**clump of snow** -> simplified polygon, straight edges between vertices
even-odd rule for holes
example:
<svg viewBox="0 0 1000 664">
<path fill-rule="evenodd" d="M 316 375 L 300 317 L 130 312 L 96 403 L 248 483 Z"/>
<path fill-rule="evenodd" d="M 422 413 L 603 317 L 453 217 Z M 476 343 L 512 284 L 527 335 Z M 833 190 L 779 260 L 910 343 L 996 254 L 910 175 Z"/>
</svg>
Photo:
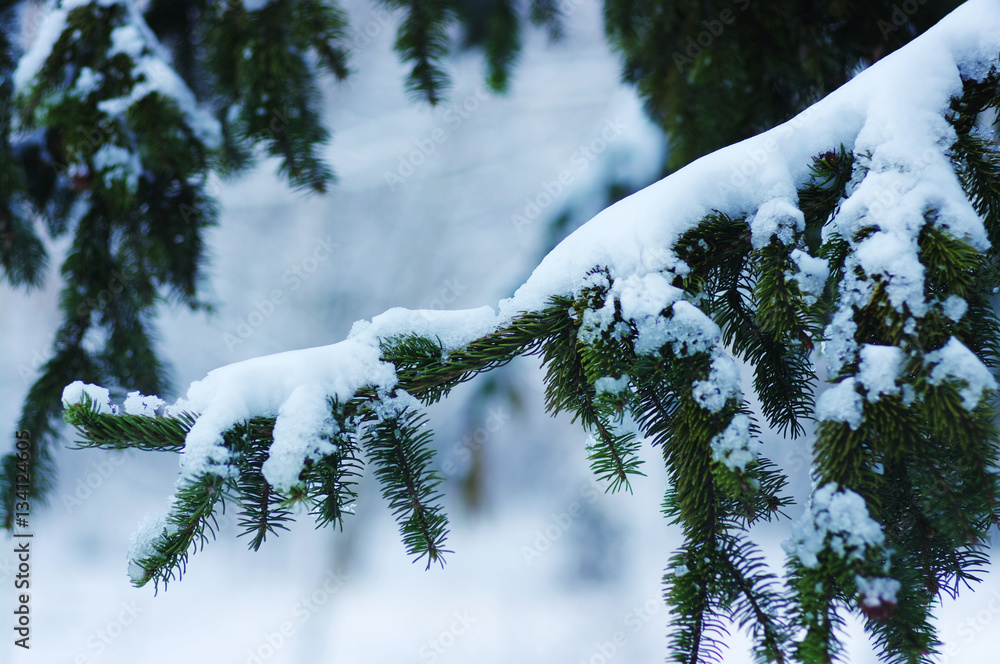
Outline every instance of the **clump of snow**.
<svg viewBox="0 0 1000 664">
<path fill-rule="evenodd" d="M 638 321 L 653 317 L 659 317 L 663 310 L 682 298 L 683 292 L 671 284 L 665 275 L 659 272 L 642 275 L 632 275 L 616 280 L 612 288 L 612 293 L 617 295 L 620 303 L 622 315 L 625 319 Z"/>
<path fill-rule="evenodd" d="M 830 550 L 840 557 L 849 560 L 862 560 L 868 547 L 881 547 L 884 542 L 884 534 L 879 523 L 871 518 L 863 498 L 849 489 L 838 490 L 836 483 L 827 483 L 814 492 L 806 512 L 793 526 L 791 538 L 782 543 L 782 547 L 788 555 L 797 559 L 804 567 L 813 568 L 819 565 L 818 556 L 823 550 Z"/>
<path fill-rule="evenodd" d="M 996 390 L 998 386 L 996 380 L 987 367 L 963 344 L 956 337 L 951 337 L 944 347 L 925 356 L 925 363 L 933 367 L 930 374 L 930 384 L 937 385 L 947 378 L 966 384 L 959 391 L 965 410 L 973 410 L 982 398 L 984 390 Z"/>
<path fill-rule="evenodd" d="M 903 349 L 893 346 L 866 344 L 860 348 L 860 361 L 858 377 L 861 383 L 867 390 L 868 401 L 877 402 L 883 394 L 898 394 L 900 389 L 896 382 L 899 375 L 904 357 Z"/>
<path fill-rule="evenodd" d="M 166 511 L 155 514 L 148 514 L 142 519 L 132 537 L 126 558 L 128 563 L 128 573 L 132 583 L 139 584 L 146 578 L 147 570 L 140 565 L 139 561 L 157 554 L 155 543 L 164 537 L 176 532 L 176 527 L 168 521 Z"/>
<path fill-rule="evenodd" d="M 144 48 L 144 42 L 142 34 L 136 26 L 131 24 L 127 24 L 115 28 L 111 33 L 112 45 L 108 55 L 112 56 L 123 52 L 135 61 L 142 55 Z"/>
<path fill-rule="evenodd" d="M 615 280 L 609 289 L 603 306 L 597 309 L 587 309 L 584 313 L 579 339 L 590 344 L 613 325 L 617 302 L 623 319 L 632 323 L 636 330 L 634 349 L 637 354 L 648 355 L 658 353 L 663 346 L 670 343 L 675 354 L 683 356 L 710 351 L 718 345 L 721 333 L 714 321 L 691 303 L 683 299 L 683 291 L 670 283 L 669 273 L 656 271 L 647 273 L 627 275 Z M 581 283 L 581 287 L 594 285 L 595 275 L 591 274 Z"/>
<path fill-rule="evenodd" d="M 718 345 L 721 339 L 721 331 L 718 326 L 710 317 L 686 300 L 675 302 L 671 309 L 672 315 L 663 327 L 662 332 L 657 329 L 655 336 L 651 331 L 647 334 L 649 347 L 660 348 L 666 341 L 672 344 L 673 352 L 679 356 L 693 355 L 702 352 L 709 352 Z M 636 352 L 641 352 L 637 341 Z"/>
<path fill-rule="evenodd" d="M 146 396 L 137 391 L 133 391 L 128 394 L 123 404 L 124 412 L 131 415 L 137 415 L 149 417 L 155 417 L 157 409 L 166 404 L 166 402 L 158 397 L 153 395 Z"/>
<path fill-rule="evenodd" d="M 858 244 L 848 264 L 852 267 L 856 263 L 869 278 L 877 276 L 888 284 L 886 288 L 890 303 L 897 312 L 904 312 L 903 305 L 907 305 L 912 313 L 921 316 L 927 312 L 927 304 L 924 295 L 924 279 L 925 267 L 919 262 L 916 229 L 907 234 L 896 232 L 877 232 Z"/>
<path fill-rule="evenodd" d="M 897 604 L 897 595 L 902 585 L 898 580 L 885 577 L 863 577 L 859 575 L 854 578 L 864 606 L 872 608 L 888 604 Z"/>
<path fill-rule="evenodd" d="M 350 339 L 333 345 L 261 357 L 229 365 L 215 370 L 189 387 L 184 408 L 201 414 L 187 434 L 181 460 L 181 482 L 189 481 L 202 474 L 210 472 L 224 473 L 230 455 L 223 445 L 223 433 L 236 424 L 256 416 L 277 417 L 282 406 L 299 386 L 315 384 L 322 396 L 347 401 L 362 387 L 374 386 L 388 390 L 395 385 L 396 377 L 393 365 L 380 361 L 378 346 Z"/>
<path fill-rule="evenodd" d="M 594 384 L 597 395 L 606 394 L 616 395 L 627 389 L 629 384 L 629 375 L 624 375 L 619 378 L 607 377 L 603 377 L 596 380 Z"/>
<path fill-rule="evenodd" d="M 845 366 L 853 361 L 858 349 L 858 344 L 854 339 L 857 329 L 857 325 L 853 318 L 853 308 L 841 306 L 835 313 L 825 330 L 824 339 L 821 345 L 821 353 L 826 358 L 828 367 L 827 372 L 829 380 L 836 377 Z M 841 297 L 852 297 L 850 292 L 846 293 L 842 283 L 841 290 Z"/>
<path fill-rule="evenodd" d="M 73 94 L 82 98 L 86 97 L 97 89 L 103 81 L 103 75 L 94 71 L 88 67 L 84 67 L 80 69 L 75 85 L 73 88 Z"/>
<path fill-rule="evenodd" d="M 816 403 L 816 418 L 821 421 L 837 421 L 847 423 L 855 431 L 862 421 L 863 413 L 863 398 L 855 388 L 858 380 L 854 377 L 849 377 L 821 394 Z"/>
<path fill-rule="evenodd" d="M 812 306 L 823 294 L 830 272 L 828 263 L 825 259 L 814 257 L 800 249 L 796 249 L 791 252 L 790 257 L 797 267 L 799 271 L 787 274 L 788 279 L 797 283 L 800 291 L 803 295 L 803 300 L 807 306 Z"/>
<path fill-rule="evenodd" d="M 784 198 L 773 198 L 763 203 L 750 221 L 752 247 L 758 251 L 771 242 L 773 236 L 782 244 L 787 245 L 793 244 L 796 235 L 805 230 L 805 222 L 803 214 L 796 205 Z"/>
<path fill-rule="evenodd" d="M 593 344 L 600 340 L 605 331 L 611 328 L 615 320 L 615 308 L 613 296 L 609 296 L 600 308 L 588 308 L 584 310 L 580 328 L 578 334 L 578 339 L 584 344 Z"/>
<path fill-rule="evenodd" d="M 243 5 L 245 9 L 249 12 L 258 11 L 271 4 L 273 0 L 243 0 Z"/>
<path fill-rule="evenodd" d="M 319 459 L 336 451 L 337 447 L 331 440 L 340 430 L 332 414 L 332 410 L 322 387 L 317 383 L 298 385 L 280 406 L 273 432 L 273 441 L 269 449 L 269 455 L 262 466 L 262 473 L 269 484 L 280 492 L 287 492 L 299 483 L 299 476 L 306 461 Z"/>
<path fill-rule="evenodd" d="M 89 398 L 99 414 L 113 414 L 114 411 L 111 405 L 110 398 L 110 393 L 108 389 L 92 384 L 87 384 L 78 380 L 66 386 L 63 391 L 62 396 L 62 403 L 64 407 L 83 403 L 85 394 Z"/>
<path fill-rule="evenodd" d="M 137 191 L 139 179 L 143 170 L 139 155 L 124 148 L 106 142 L 93 156 L 93 164 L 96 171 L 104 173 L 104 179 L 106 187 L 111 187 L 114 180 L 120 180 L 125 183 L 127 190 L 133 193 Z"/>
<path fill-rule="evenodd" d="M 179 417 L 185 414 L 191 414 L 197 412 L 192 403 L 184 398 L 178 398 L 174 403 L 164 406 L 163 411 L 164 416 L 169 417 Z"/>
<path fill-rule="evenodd" d="M 373 405 L 373 410 L 377 417 L 381 421 L 397 418 L 408 410 L 412 411 L 421 409 L 422 405 L 415 397 L 402 390 L 396 390 L 395 396 L 389 396 L 384 393 L 380 393 L 380 397 Z"/>
<path fill-rule="evenodd" d="M 959 322 L 966 312 L 968 308 L 968 303 L 962 298 L 956 295 L 951 295 L 942 303 L 943 311 L 948 318 L 955 322 Z"/>
<path fill-rule="evenodd" d="M 709 375 L 706 381 L 696 381 L 693 385 L 693 398 L 701 406 L 710 412 L 715 413 L 719 412 L 730 399 L 739 399 L 742 395 L 740 387 L 740 375 L 738 366 L 732 358 L 718 350 L 714 355 Z"/>
<path fill-rule="evenodd" d="M 755 461 L 758 455 L 758 451 L 750 447 L 751 440 L 750 433 L 750 419 L 747 415 L 740 413 L 733 417 L 730 423 L 724 431 L 713 438 L 710 443 L 713 455 L 713 460 L 723 463 L 726 467 L 733 471 L 743 472 L 747 465 Z"/>
<path fill-rule="evenodd" d="M 659 272 L 653 272 L 642 275 L 628 275 L 607 286 L 607 278 L 601 273 L 589 275 L 581 287 L 608 287 L 608 292 L 602 308 L 585 310 L 579 337 L 585 343 L 593 343 L 606 331 L 612 328 L 615 319 L 616 301 L 620 308 L 622 319 L 633 322 L 637 331 L 635 346 L 637 354 L 653 354 L 665 343 L 668 323 L 661 313 L 682 297 L 682 291 L 671 285 L 666 275 Z M 627 326 L 623 329 L 613 328 L 613 335 L 623 337 L 628 331 Z"/>
</svg>

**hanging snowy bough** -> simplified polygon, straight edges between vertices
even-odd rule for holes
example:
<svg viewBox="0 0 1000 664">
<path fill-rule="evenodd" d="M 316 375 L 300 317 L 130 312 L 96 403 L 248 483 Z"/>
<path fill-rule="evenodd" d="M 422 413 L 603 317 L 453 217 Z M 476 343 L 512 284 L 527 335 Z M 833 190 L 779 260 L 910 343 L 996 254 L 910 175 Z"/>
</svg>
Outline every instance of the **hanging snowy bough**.
<svg viewBox="0 0 1000 664">
<path fill-rule="evenodd" d="M 355 326 L 346 342 L 270 356 L 216 369 L 171 407 L 135 394 L 116 412 L 100 388 L 73 384 L 65 391 L 66 419 L 82 432 L 84 446 L 180 451 L 181 473 L 168 515 L 148 522 L 133 544 L 130 571 L 136 584 L 167 582 L 181 574 L 189 553 L 205 541 L 220 501 L 237 500 L 253 548 L 291 516 L 290 504 L 305 502 L 320 523 L 339 523 L 356 499 L 353 487 L 363 458 L 373 464 L 410 553 L 429 564 L 444 561 L 447 526 L 420 407 L 442 399 L 454 386 L 523 354 L 539 355 L 546 368 L 548 410 L 573 412 L 590 434 L 588 451 L 595 472 L 616 490 L 641 476 L 636 450 L 645 442 L 661 448 L 670 481 L 665 512 L 682 527 L 686 542 L 669 560 L 665 596 L 674 613 L 671 655 L 678 662 L 717 660 L 727 620 L 749 629 L 761 661 L 829 662 L 841 652 L 837 632 L 845 611 L 860 615 L 890 661 L 929 662 L 938 644 L 930 608 L 941 592 L 954 595 L 988 559 L 982 545 L 998 518 L 998 439 L 993 369 L 1000 360 L 1000 328 L 992 297 L 1000 285 L 1000 160 L 995 127 L 982 124 L 1000 111 L 1000 1 L 972 0 L 910 45 L 894 53 L 787 124 L 708 156 L 604 211 L 554 249 L 513 297 L 492 308 L 434 314 L 396 309 Z M 813 494 L 807 514 L 792 527 L 784 583 L 765 564 L 747 529 L 788 507 L 781 470 L 757 452 L 757 427 L 737 380 L 733 355 L 755 367 L 754 388 L 767 425 L 795 437 L 815 418 Z M 817 400 L 812 389 L 818 377 L 834 384 Z M 630 415 L 641 437 L 620 425 Z M 828 372 L 817 377 L 817 358 Z"/>
</svg>

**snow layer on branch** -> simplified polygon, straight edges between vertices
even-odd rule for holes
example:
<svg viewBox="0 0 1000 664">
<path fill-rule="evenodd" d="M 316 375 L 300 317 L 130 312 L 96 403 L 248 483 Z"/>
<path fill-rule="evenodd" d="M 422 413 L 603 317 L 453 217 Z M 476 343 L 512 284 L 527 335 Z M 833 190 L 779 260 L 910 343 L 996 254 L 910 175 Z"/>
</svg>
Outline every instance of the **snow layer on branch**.
<svg viewBox="0 0 1000 664">
<path fill-rule="evenodd" d="M 262 467 L 262 473 L 269 484 L 280 492 L 286 492 L 298 483 L 300 473 L 307 459 L 317 460 L 336 451 L 336 446 L 330 439 L 339 432 L 339 427 L 333 418 L 331 408 L 323 389 L 318 383 L 298 385 L 281 405 L 273 432 L 273 442 L 269 449 L 269 455 Z"/>
<path fill-rule="evenodd" d="M 332 412 L 325 406 L 328 397 L 345 403 L 364 387 L 375 388 L 387 400 L 397 381 L 394 366 L 380 359 L 381 341 L 407 334 L 415 334 L 440 341 L 444 353 L 459 348 L 495 329 L 497 324 L 493 309 L 483 308 L 463 311 L 413 311 L 395 308 L 369 321 L 356 322 L 347 340 L 331 345 L 260 357 L 216 369 L 189 387 L 186 397 L 176 404 L 176 408 L 201 414 L 187 435 L 181 461 L 182 472 L 179 482 L 188 482 L 204 472 L 226 473 L 227 452 L 223 445 L 223 433 L 234 425 L 254 417 L 276 417 L 274 460 L 269 471 L 287 487 L 294 483 L 301 467 L 293 469 L 291 459 L 308 458 L 332 449 L 319 442 L 330 429 L 326 418 L 320 416 L 320 400 L 327 417 Z M 398 395 L 391 405 L 397 412 L 400 406 L 414 407 L 419 403 L 408 395 Z"/>
<path fill-rule="evenodd" d="M 495 312 L 489 305 L 475 309 L 461 310 L 410 310 L 398 307 L 390 309 L 368 321 L 359 321 L 354 324 L 347 338 L 361 340 L 370 343 L 395 337 L 415 335 L 436 340 L 447 350 L 454 350 L 467 345 L 476 339 L 495 330 L 499 325 Z"/>
<path fill-rule="evenodd" d="M 782 543 L 782 547 L 788 555 L 797 558 L 802 565 L 808 568 L 814 568 L 819 564 L 818 554 L 827 549 L 848 560 L 863 560 L 868 546 L 880 547 L 884 542 L 884 534 L 879 523 L 871 519 L 863 497 L 849 489 L 839 490 L 835 483 L 827 483 L 815 491 L 805 514 L 793 525 L 791 538 Z"/>
<path fill-rule="evenodd" d="M 226 473 L 222 467 L 228 460 L 228 453 L 223 444 L 223 433 L 238 423 L 258 416 L 279 418 L 275 428 L 286 426 L 280 422 L 281 409 L 301 385 L 313 385 L 315 395 L 347 401 L 362 387 L 379 387 L 388 390 L 395 384 L 396 378 L 393 366 L 379 361 L 379 347 L 351 340 L 333 345 L 260 357 L 216 369 L 189 387 L 184 407 L 201 414 L 187 435 L 181 461 L 182 474 L 178 482 L 186 482 L 206 472 Z M 295 413 L 294 403 L 287 412 Z"/>
<path fill-rule="evenodd" d="M 64 388 L 62 395 L 62 403 L 64 407 L 82 403 L 85 395 L 90 398 L 99 413 L 110 414 L 114 412 L 113 408 L 110 402 L 110 393 L 108 389 L 96 385 L 83 383 L 82 381 L 75 381 Z"/>
<path fill-rule="evenodd" d="M 978 357 L 955 337 L 951 337 L 945 346 L 926 355 L 925 364 L 933 366 L 930 377 L 931 384 L 937 385 L 947 378 L 966 384 L 959 391 L 965 410 L 973 410 L 981 399 L 984 390 L 996 390 L 998 386 L 994 377 Z"/>
<path fill-rule="evenodd" d="M 68 1 L 62 8 L 55 9 L 57 2 L 51 0 L 45 5 L 49 12 L 44 21 L 40 24 L 34 40 L 28 49 L 19 60 L 12 77 L 16 91 L 21 92 L 29 89 L 51 53 L 52 49 L 64 30 L 66 18 L 71 8 Z"/>
<path fill-rule="evenodd" d="M 933 206 L 952 234 L 978 247 L 985 246 L 986 238 L 981 221 L 970 206 L 943 151 L 949 146 L 952 132 L 944 118 L 950 98 L 962 92 L 961 76 L 983 78 L 1000 53 L 1000 4 L 995 0 L 974 0 L 962 6 L 922 36 L 882 60 L 792 120 L 769 131 L 706 156 L 603 211 L 556 247 L 512 298 L 501 303 L 502 317 L 543 307 L 549 296 L 574 294 L 584 274 L 595 265 L 607 266 L 612 278 L 676 268 L 679 260 L 668 248 L 714 209 L 731 216 L 749 215 L 753 236 L 760 239 L 775 228 L 775 214 L 757 215 L 758 210 L 787 209 L 785 203 L 797 201 L 796 187 L 807 180 L 813 156 L 838 149 L 841 144 L 856 154 L 872 152 L 871 175 L 882 176 L 868 184 L 868 177 L 851 197 L 852 212 L 836 230 L 849 239 L 855 227 L 869 223 L 882 206 L 889 216 L 876 222 L 893 241 L 909 237 L 908 210 L 891 211 L 897 200 L 885 200 L 886 187 L 910 211 Z M 894 300 L 919 302 L 923 296 L 910 287 L 919 277 L 903 256 L 901 267 L 911 272 L 895 275 L 901 283 Z M 896 270 L 891 253 L 881 252 L 892 244 L 874 240 L 867 249 L 873 268 Z"/>
</svg>

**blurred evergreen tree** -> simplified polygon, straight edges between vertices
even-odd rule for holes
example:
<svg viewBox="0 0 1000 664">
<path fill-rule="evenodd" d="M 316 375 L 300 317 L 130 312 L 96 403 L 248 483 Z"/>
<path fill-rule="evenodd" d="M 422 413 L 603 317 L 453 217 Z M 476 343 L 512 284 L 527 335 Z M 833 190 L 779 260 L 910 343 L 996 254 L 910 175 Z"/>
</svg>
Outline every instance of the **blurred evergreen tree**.
<svg viewBox="0 0 1000 664">
<path fill-rule="evenodd" d="M 961 4 L 960 0 L 799 0 L 670 0 L 606 0 L 604 9 L 607 35 L 623 59 L 623 80 L 635 85 L 646 104 L 648 114 L 670 137 L 668 169 L 673 171 L 700 156 L 752 136 L 785 121 L 845 83 L 858 72 L 913 39 Z"/>
</svg>

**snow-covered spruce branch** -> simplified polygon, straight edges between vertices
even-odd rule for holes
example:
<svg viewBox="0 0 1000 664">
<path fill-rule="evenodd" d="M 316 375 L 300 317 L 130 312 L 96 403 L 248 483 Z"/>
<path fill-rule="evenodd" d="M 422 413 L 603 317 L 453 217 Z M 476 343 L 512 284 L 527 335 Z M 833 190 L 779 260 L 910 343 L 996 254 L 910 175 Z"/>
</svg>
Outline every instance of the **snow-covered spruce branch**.
<svg viewBox="0 0 1000 664">
<path fill-rule="evenodd" d="M 839 633 L 846 611 L 859 613 L 889 662 L 929 662 L 939 642 L 930 619 L 933 602 L 973 581 L 987 559 L 982 547 L 998 518 L 996 367 L 1000 332 L 994 297 L 1000 286 L 1000 156 L 995 119 L 1000 108 L 1000 1 L 972 0 L 931 31 L 783 126 L 713 154 L 607 209 L 553 250 L 514 296 L 498 306 L 428 317 L 398 308 L 355 326 L 347 340 L 330 346 L 263 357 L 214 370 L 173 405 L 132 393 L 117 413 L 105 389 L 74 382 L 65 392 L 66 416 L 89 446 L 181 450 L 181 474 L 168 516 L 146 522 L 134 542 L 130 570 L 136 584 L 167 582 L 182 573 L 189 553 L 205 542 L 218 501 L 237 500 L 253 547 L 290 517 L 289 504 L 307 502 L 320 523 L 339 523 L 355 498 L 352 487 L 363 459 L 371 461 L 412 555 L 441 562 L 447 533 L 420 408 L 443 397 L 456 385 L 522 354 L 537 354 L 545 367 L 547 409 L 572 413 L 591 434 L 588 450 L 594 470 L 614 488 L 628 488 L 639 472 L 636 448 L 645 442 L 660 448 L 670 481 L 663 512 L 682 528 L 686 542 L 669 560 L 665 596 L 674 613 L 671 658 L 692 663 L 718 659 L 729 622 L 750 629 L 761 661 L 830 662 L 840 653 Z M 780 469 L 758 454 L 757 423 L 744 398 L 734 355 L 755 368 L 754 386 L 767 425 L 794 437 L 805 433 L 804 421 L 816 419 L 812 498 L 785 545 L 788 556 L 784 580 L 768 569 L 746 531 L 789 505 Z M 813 398 L 821 363 L 832 386 Z M 635 438 L 621 426 L 626 413 L 637 426 Z"/>
</svg>

